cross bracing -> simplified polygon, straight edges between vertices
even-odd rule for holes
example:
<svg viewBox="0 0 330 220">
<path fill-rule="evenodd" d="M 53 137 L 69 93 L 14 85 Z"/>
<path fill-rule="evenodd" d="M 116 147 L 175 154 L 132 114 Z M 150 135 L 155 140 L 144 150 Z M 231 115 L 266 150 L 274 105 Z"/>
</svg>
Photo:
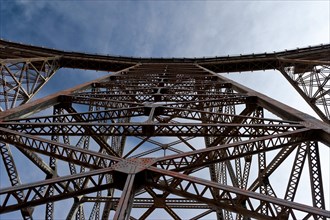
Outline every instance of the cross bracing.
<svg viewBox="0 0 330 220">
<path fill-rule="evenodd" d="M 328 161 L 324 161 L 320 152 L 329 152 L 330 140 L 329 113 L 329 88 L 330 44 L 276 53 L 207 58 L 152 58 L 148 59 L 94 55 L 62 51 L 19 44 L 1 40 L 0 56 L 2 77 L 0 142 L 3 168 L 8 180 L 1 180 L 0 199 L 0 212 L 4 217 L 20 212 L 22 218 L 29 219 L 41 217 L 48 219 L 57 218 L 60 206 L 68 219 L 151 219 L 157 216 L 174 219 L 323 219 L 330 218 L 328 195 L 329 179 L 323 178 L 323 173 L 328 171 Z M 217 73 L 263 70 L 276 69 L 283 74 L 323 121 L 314 118 L 224 77 Z M 35 101 L 29 101 L 59 68 L 75 68 L 113 72 L 107 76 Z M 29 164 L 31 174 L 25 174 L 23 164 Z"/>
</svg>

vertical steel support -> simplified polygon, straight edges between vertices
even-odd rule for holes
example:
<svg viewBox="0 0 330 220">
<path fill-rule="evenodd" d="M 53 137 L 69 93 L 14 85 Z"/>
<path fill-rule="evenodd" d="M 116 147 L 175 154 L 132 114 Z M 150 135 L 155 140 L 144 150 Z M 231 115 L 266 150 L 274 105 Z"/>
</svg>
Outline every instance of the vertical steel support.
<svg viewBox="0 0 330 220">
<path fill-rule="evenodd" d="M 8 176 L 12 186 L 16 186 L 21 185 L 21 183 L 17 169 L 11 152 L 10 147 L 7 143 L 0 142 L 0 150 L 7 173 Z M 28 207 L 30 208 L 25 208 L 21 210 L 21 212 L 23 219 L 32 219 L 33 207 Z M 19 191 L 17 195 L 20 200 L 24 200 L 25 196 L 24 192 L 23 191 Z"/>
<path fill-rule="evenodd" d="M 290 176 L 289 183 L 288 181 L 287 189 L 285 195 L 285 199 L 289 201 L 293 201 L 295 197 L 297 189 L 300 179 L 304 165 L 307 153 L 307 149 L 310 144 L 309 142 L 305 142 L 307 143 L 302 143 L 297 149 L 296 155 L 292 169 Z"/>
<path fill-rule="evenodd" d="M 319 151 L 319 147 L 317 142 L 311 142 L 308 149 L 308 157 L 309 163 L 310 179 L 312 195 L 313 206 L 321 209 L 325 209 L 324 193 L 323 188 L 323 184 L 321 171 L 320 158 Z M 325 220 L 325 217 L 320 216 L 316 216 L 317 219 L 321 219 Z"/>
<path fill-rule="evenodd" d="M 128 174 L 127 178 L 126 179 L 125 185 L 123 189 L 122 194 L 120 199 L 115 213 L 114 220 L 129 220 L 132 207 L 135 190 L 133 185 L 135 177 L 135 174 Z"/>
<path fill-rule="evenodd" d="M 45 219 L 50 220 L 52 220 L 54 215 L 54 204 L 53 202 L 49 202 L 46 204 L 45 215 Z M 52 157 L 50 157 L 49 160 L 49 166 L 53 171 L 53 173 L 57 173 L 57 162 L 56 158 Z M 61 116 L 60 115 L 65 111 L 59 106 L 54 106 L 53 111 L 53 115 Z M 62 119 L 59 117 L 57 117 L 53 119 L 53 122 L 58 123 L 63 123 Z M 57 142 L 59 142 L 59 136 L 57 135 L 52 135 L 51 140 Z M 54 192 L 54 188 L 52 186 L 48 192 L 50 196 L 52 196 Z M 56 126 L 53 132 L 56 133 L 58 133 L 59 132 L 61 128 L 58 126 Z M 49 175 L 45 177 L 47 178 L 45 179 L 49 179 L 53 178 L 53 175 Z M 56 149 L 52 146 L 50 146 L 52 152 L 55 152 Z"/>
<path fill-rule="evenodd" d="M 89 220 L 99 220 L 100 218 L 100 202 L 95 202 L 92 209 L 91 213 L 89 217 Z M 97 198 L 101 197 L 101 191 L 98 191 L 97 194 L 96 198 L 97 196 Z"/>
</svg>

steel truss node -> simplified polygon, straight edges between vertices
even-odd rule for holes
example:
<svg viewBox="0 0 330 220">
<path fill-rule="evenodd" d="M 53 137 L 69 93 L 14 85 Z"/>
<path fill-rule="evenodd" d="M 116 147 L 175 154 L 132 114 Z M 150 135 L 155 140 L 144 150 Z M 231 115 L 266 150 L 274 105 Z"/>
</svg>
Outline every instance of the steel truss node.
<svg viewBox="0 0 330 220">
<path fill-rule="evenodd" d="M 131 58 L 95 55 L 62 51 L 14 43 L 0 40 L 0 69 L 1 77 L 0 148 L 3 164 L 1 169 L 9 178 L 1 179 L 0 200 L 0 217 L 20 214 L 23 219 L 43 218 L 52 219 L 65 212 L 67 219 L 145 219 L 159 217 L 177 219 L 296 219 L 330 219 L 328 195 L 329 179 L 323 178 L 322 172 L 329 172 L 328 161 L 323 161 L 322 151 L 329 153 L 330 139 L 330 44 L 270 54 L 258 54 L 227 57 L 186 59 Z M 218 73 L 278 69 L 314 110 L 323 122 L 224 77 Z M 114 72 L 101 78 L 29 103 L 29 101 L 55 73 L 59 68 L 74 68 Z"/>
</svg>

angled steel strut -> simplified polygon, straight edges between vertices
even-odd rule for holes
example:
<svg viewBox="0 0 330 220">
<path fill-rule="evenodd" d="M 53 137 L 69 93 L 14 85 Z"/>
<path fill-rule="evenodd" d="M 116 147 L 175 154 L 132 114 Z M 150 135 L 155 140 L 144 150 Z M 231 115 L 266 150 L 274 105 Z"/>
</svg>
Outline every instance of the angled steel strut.
<svg viewBox="0 0 330 220">
<path fill-rule="evenodd" d="M 182 219 L 330 219 L 329 204 L 329 180 L 322 175 L 329 165 L 322 153 L 329 153 L 330 139 L 329 110 L 330 44 L 275 53 L 209 58 L 173 58 L 169 59 L 116 57 L 62 51 L 14 43 L 0 40 L 1 83 L 0 150 L 4 165 L 0 169 L 8 178 L 1 178 L 0 199 L 0 217 L 17 216 L 25 219 L 40 218 L 53 219 L 66 217 L 70 219 L 137 219 L 159 218 Z M 218 73 L 265 70 L 278 69 L 323 120 L 321 121 L 222 76 Z M 114 73 L 95 80 L 38 100 L 30 100 L 60 68 L 72 68 L 109 71 Z M 25 173 L 22 164 L 33 171 Z"/>
</svg>

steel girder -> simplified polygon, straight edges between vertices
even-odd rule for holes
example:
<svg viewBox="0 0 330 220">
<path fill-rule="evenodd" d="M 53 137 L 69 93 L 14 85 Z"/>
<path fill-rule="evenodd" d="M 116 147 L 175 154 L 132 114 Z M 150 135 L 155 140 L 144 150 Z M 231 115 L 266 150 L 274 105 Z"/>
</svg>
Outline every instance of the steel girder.
<svg viewBox="0 0 330 220">
<path fill-rule="evenodd" d="M 0 111 L 6 110 L 28 102 L 48 81 L 55 73 L 59 67 L 59 57 L 53 56 L 55 57 L 34 58 L 18 59 L 0 59 L 0 106 Z"/>
<path fill-rule="evenodd" d="M 287 59 L 280 59 L 281 66 L 278 68 L 280 71 L 290 83 L 299 93 L 319 116 L 324 122 L 330 123 L 330 61 L 313 60 Z M 327 55 L 330 56 L 330 53 Z"/>
<path fill-rule="evenodd" d="M 69 52 L 52 49 L 21 44 L 0 40 L 0 54 L 2 81 L 1 80 L 2 91 L 2 109 L 8 109 L 26 102 L 45 84 L 58 68 L 74 68 L 104 71 L 118 71 L 140 63 L 196 63 L 214 72 L 221 73 L 252 71 L 274 69 L 279 70 L 324 122 L 330 123 L 329 84 L 330 77 L 329 73 L 330 59 L 330 44 L 325 45 L 287 50 L 280 52 L 221 57 L 201 58 L 142 58 L 95 55 L 73 52 Z M 198 74 L 198 69 L 194 71 Z"/>
<path fill-rule="evenodd" d="M 7 183 L 3 179 L 0 191 L 0 212 L 4 215 L 20 210 L 23 218 L 39 217 L 43 210 L 48 218 L 57 218 L 56 206 L 63 204 L 67 207 L 67 218 L 86 219 L 114 218 L 119 219 L 145 219 L 161 215 L 173 219 L 201 218 L 236 219 L 325 219 L 330 217 L 329 209 L 326 198 L 329 180 L 322 178 L 321 168 L 326 169 L 327 161 L 322 161 L 321 152 L 327 152 L 330 145 L 330 130 L 329 125 L 219 75 L 213 71 L 240 71 L 273 68 L 280 69 L 283 74 L 291 74 L 291 70 L 298 72 L 298 64 L 309 62 L 303 71 L 299 71 L 301 80 L 307 72 L 309 82 L 316 79 L 317 83 L 303 84 L 302 90 L 311 92 L 314 97 L 327 106 L 327 92 L 328 82 L 326 66 L 328 61 L 325 55 L 329 50 L 328 45 L 279 53 L 237 57 L 191 60 L 150 59 L 95 57 L 84 54 L 72 54 L 2 41 L 2 63 L 21 62 L 21 75 L 14 76 L 23 82 L 27 67 L 42 71 L 41 66 L 50 60 L 55 62 L 53 68 L 72 67 L 109 70 L 127 68 L 116 73 L 56 94 L 1 112 L 0 135 L 2 159 L 9 178 Z M 32 175 L 22 172 L 22 164 L 36 164 L 32 180 L 27 181 Z M 20 51 L 22 60 L 15 56 L 5 57 L 11 51 Z M 299 193 L 308 191 L 311 195 L 301 198 Z M 306 88 L 310 86 L 318 87 L 317 91 Z M 30 91 L 35 85 L 21 91 Z M 9 69 L 5 63 L 2 69 Z M 320 64 L 323 69 L 318 72 Z"/>
</svg>

